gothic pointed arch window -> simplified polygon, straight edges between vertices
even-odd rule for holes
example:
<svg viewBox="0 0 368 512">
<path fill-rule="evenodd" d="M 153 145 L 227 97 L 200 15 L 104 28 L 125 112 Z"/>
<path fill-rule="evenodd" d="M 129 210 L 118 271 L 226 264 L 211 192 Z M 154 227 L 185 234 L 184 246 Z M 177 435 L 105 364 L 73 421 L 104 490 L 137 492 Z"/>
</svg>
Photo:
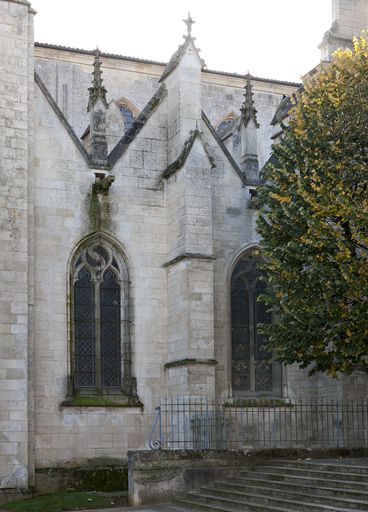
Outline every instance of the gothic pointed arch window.
<svg viewBox="0 0 368 512">
<path fill-rule="evenodd" d="M 115 101 L 117 105 L 124 118 L 125 126 L 125 133 L 129 130 L 138 116 L 139 112 L 138 108 L 131 102 L 125 98 L 122 97 Z"/>
<path fill-rule="evenodd" d="M 267 306 L 259 300 L 259 296 L 265 291 L 266 281 L 262 279 L 265 275 L 261 267 L 262 260 L 257 249 L 244 254 L 233 270 L 231 281 L 231 326 L 232 330 L 231 349 L 232 354 L 231 361 L 232 387 L 234 396 L 262 395 L 267 396 L 279 395 L 281 391 L 281 369 L 279 364 L 273 362 L 271 353 L 266 349 L 264 336 L 259 332 L 258 324 L 272 323 L 272 314 L 267 310 Z"/>
<path fill-rule="evenodd" d="M 233 112 L 230 112 L 220 120 L 217 124 L 216 132 L 219 135 L 221 139 L 225 139 L 234 131 L 236 123 L 237 118 L 238 120 L 238 115 Z"/>
<path fill-rule="evenodd" d="M 89 394 L 122 392 L 127 395 L 132 395 L 133 390 L 130 366 L 129 311 L 129 282 L 128 271 L 124 258 L 107 239 L 98 236 L 82 244 L 72 260 L 71 273 L 71 292 L 72 346 L 72 383 L 74 391 Z"/>
</svg>

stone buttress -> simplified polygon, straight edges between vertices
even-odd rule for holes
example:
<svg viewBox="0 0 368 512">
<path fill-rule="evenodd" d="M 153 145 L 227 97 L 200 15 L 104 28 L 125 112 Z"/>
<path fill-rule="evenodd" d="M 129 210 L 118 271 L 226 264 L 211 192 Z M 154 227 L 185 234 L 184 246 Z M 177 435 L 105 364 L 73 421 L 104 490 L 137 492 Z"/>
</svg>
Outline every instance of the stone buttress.
<svg viewBox="0 0 368 512">
<path fill-rule="evenodd" d="M 170 394 L 187 395 L 203 395 L 210 396 L 214 394 L 215 384 L 213 290 L 213 240 L 212 215 L 211 163 L 203 145 L 200 131 L 201 119 L 201 71 L 202 63 L 191 35 L 191 26 L 193 22 L 189 16 L 187 21 L 188 33 L 184 42 L 166 67 L 162 76 L 168 91 L 168 115 L 169 165 L 165 174 L 166 184 L 168 235 L 168 260 L 165 265 L 167 271 L 168 303 L 168 362 L 165 367 Z"/>
</svg>

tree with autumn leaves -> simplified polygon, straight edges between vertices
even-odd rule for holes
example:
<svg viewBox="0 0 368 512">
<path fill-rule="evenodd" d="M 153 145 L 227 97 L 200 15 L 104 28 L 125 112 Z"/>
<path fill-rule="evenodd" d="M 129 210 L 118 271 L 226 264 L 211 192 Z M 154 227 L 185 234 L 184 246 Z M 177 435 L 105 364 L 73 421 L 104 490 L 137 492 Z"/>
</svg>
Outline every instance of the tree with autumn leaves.
<svg viewBox="0 0 368 512">
<path fill-rule="evenodd" d="M 339 373 L 350 373 L 357 364 L 367 366 L 368 356 L 368 39 L 366 35 L 354 40 L 354 50 L 340 50 L 335 53 L 331 64 L 325 66 L 295 97 L 295 104 L 291 111 L 283 141 L 273 147 L 274 163 L 266 165 L 262 176 L 264 184 L 259 190 L 261 209 L 258 226 L 266 259 L 265 265 L 270 285 L 264 299 L 274 312 L 277 320 L 272 326 L 263 326 L 277 359 L 287 364 L 296 363 L 314 373 L 320 371 L 336 377 Z"/>
</svg>

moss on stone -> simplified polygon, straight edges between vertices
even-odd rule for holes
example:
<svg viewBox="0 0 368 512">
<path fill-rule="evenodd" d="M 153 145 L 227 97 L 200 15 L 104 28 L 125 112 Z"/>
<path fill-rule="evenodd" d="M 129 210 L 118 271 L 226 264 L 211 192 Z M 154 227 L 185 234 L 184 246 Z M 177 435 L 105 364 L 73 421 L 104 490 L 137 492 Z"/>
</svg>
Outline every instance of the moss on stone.
<svg viewBox="0 0 368 512">
<path fill-rule="evenodd" d="M 78 395 L 64 401 L 61 405 L 64 406 L 79 406 L 102 407 L 143 407 L 143 404 L 139 400 L 129 397 L 122 395 L 111 396 L 101 395 L 92 395 L 88 396 Z"/>
<path fill-rule="evenodd" d="M 92 230 L 108 229 L 110 225 L 110 212 L 109 189 L 115 178 L 114 176 L 106 176 L 102 179 L 92 184 L 92 191 L 89 197 L 89 212 L 90 226 Z"/>
<path fill-rule="evenodd" d="M 106 460 L 101 464 L 98 458 L 94 459 L 90 459 L 86 465 L 71 467 L 36 468 L 36 487 L 38 492 L 45 493 L 67 490 L 109 492 L 120 492 L 127 491 L 128 487 L 128 469 L 126 461 L 121 459 L 117 460 L 113 459 Z"/>
<path fill-rule="evenodd" d="M 128 470 L 126 467 L 122 468 L 101 468 L 90 470 L 78 469 L 75 473 L 76 479 L 74 485 L 75 489 L 80 490 L 90 490 L 110 492 L 116 491 L 127 490 L 128 488 Z"/>
<path fill-rule="evenodd" d="M 100 229 L 100 202 L 98 196 L 98 195 L 93 189 L 91 195 L 90 193 L 89 210 L 89 214 L 90 224 L 91 229 L 96 230 Z"/>
</svg>

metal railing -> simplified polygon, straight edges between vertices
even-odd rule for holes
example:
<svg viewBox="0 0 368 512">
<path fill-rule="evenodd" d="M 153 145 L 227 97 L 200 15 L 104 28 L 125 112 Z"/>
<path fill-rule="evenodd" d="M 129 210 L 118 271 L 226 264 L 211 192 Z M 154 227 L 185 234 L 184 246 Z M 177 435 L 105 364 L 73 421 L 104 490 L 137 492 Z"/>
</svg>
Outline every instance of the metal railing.
<svg viewBox="0 0 368 512">
<path fill-rule="evenodd" d="M 361 448 L 368 447 L 368 401 L 319 401 L 314 402 L 300 401 L 294 404 L 283 403 L 279 400 L 256 401 L 248 400 L 241 402 L 220 404 L 204 398 L 177 397 L 160 401 L 150 435 L 149 446 L 153 449 L 188 449 L 192 450 L 209 449 L 285 448 Z"/>
</svg>

